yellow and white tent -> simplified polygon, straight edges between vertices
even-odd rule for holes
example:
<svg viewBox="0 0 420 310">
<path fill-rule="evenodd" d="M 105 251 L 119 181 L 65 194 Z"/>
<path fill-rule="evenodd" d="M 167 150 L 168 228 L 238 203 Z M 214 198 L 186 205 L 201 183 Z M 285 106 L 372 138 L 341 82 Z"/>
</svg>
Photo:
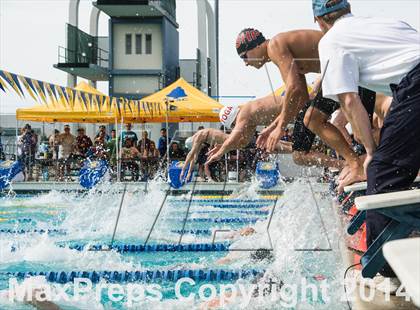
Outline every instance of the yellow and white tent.
<svg viewBox="0 0 420 310">
<path fill-rule="evenodd" d="M 89 85 L 85 82 L 80 82 L 74 89 L 82 92 L 74 98 L 74 103 L 66 105 L 61 102 L 50 100 L 47 105 L 43 104 L 39 104 L 30 108 L 16 109 L 16 119 L 21 120 L 40 122 L 64 122 L 87 123 L 113 123 L 115 120 L 115 113 L 112 109 L 107 108 L 105 104 L 103 109 L 100 109 L 98 104 L 89 102 L 86 99 L 86 94 L 91 94 L 98 95 L 99 100 L 107 100 L 107 96 Z M 79 96 L 84 96 L 84 104 Z"/>
<path fill-rule="evenodd" d="M 137 101 L 133 105 L 133 101 L 119 99 L 119 109 L 116 102 L 110 102 L 110 98 L 84 82 L 79 83 L 75 90 L 81 92 L 76 96 L 72 105 L 50 100 L 47 105 L 43 104 L 39 104 L 33 107 L 16 110 L 16 118 L 19 120 L 42 122 L 64 122 L 87 123 L 114 123 L 116 119 L 120 121 L 136 123 L 142 123 L 165 122 L 168 115 L 168 122 L 218 122 L 219 118 L 218 113 L 223 106 L 219 103 L 191 85 L 182 78 L 163 89 L 149 96 Z M 86 94 L 98 95 L 91 97 L 97 100 L 103 100 L 108 102 L 98 104 L 90 100 Z M 181 90 L 183 96 L 178 98 L 173 98 L 169 97 L 171 94 Z M 80 100 L 79 96 L 84 96 L 83 100 Z"/>
<path fill-rule="evenodd" d="M 167 114 L 169 123 L 188 122 L 219 122 L 219 111 L 224 106 L 208 96 L 190 84 L 181 77 L 177 81 L 157 92 L 140 100 L 140 104 L 146 106 L 141 108 L 140 113 L 138 113 L 138 108 L 134 107 L 131 112 L 128 108 L 124 108 L 122 112 L 125 121 L 135 123 L 166 122 L 166 112 Z M 158 111 L 152 110 L 148 111 L 147 105 L 151 105 L 158 106 Z M 182 94 L 180 97 L 174 98 L 170 96 L 173 94 Z M 142 112 L 147 110 L 147 114 Z"/>
</svg>

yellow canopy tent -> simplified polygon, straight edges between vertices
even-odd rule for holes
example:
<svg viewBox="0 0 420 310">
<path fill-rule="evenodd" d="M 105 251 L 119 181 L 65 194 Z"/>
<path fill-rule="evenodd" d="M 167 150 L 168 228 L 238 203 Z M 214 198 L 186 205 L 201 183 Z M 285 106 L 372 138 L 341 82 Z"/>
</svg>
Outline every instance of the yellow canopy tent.
<svg viewBox="0 0 420 310">
<path fill-rule="evenodd" d="M 139 114 L 138 107 L 132 107 L 131 111 L 126 107 L 121 111 L 125 122 L 141 123 L 160 122 L 167 122 L 171 123 L 180 122 L 219 122 L 219 111 L 224 106 L 208 96 L 190 84 L 181 77 L 177 81 L 157 92 L 140 100 L 141 109 Z M 147 106 L 159 106 L 158 110 L 156 107 L 152 113 Z M 166 120 L 166 113 L 168 113 L 168 120 Z"/>
<path fill-rule="evenodd" d="M 21 120 L 40 122 L 63 122 L 86 123 L 113 123 L 115 120 L 115 114 L 113 110 L 109 111 L 104 107 L 104 111 L 99 111 L 98 105 L 89 105 L 88 110 L 76 95 L 73 108 L 67 105 L 64 105 L 60 102 L 49 101 L 48 105 L 36 105 L 30 108 L 16 109 L 16 119 Z M 85 82 L 80 82 L 75 88 L 75 89 L 83 92 L 97 95 L 107 97 L 107 96 L 89 85 Z"/>
<path fill-rule="evenodd" d="M 166 122 L 166 104 L 168 104 L 168 122 L 218 122 L 219 118 L 218 113 L 223 106 L 213 99 L 191 85 L 182 78 L 181 78 L 167 87 L 139 101 L 134 102 L 125 100 L 127 104 L 123 103 L 123 100 L 118 99 L 120 107 L 118 110 L 113 101 L 112 106 L 103 107 L 100 111 L 97 105 L 89 105 L 88 109 L 84 105 L 76 96 L 73 107 L 57 102 L 50 101 L 47 105 L 38 104 L 31 108 L 17 109 L 16 114 L 17 119 L 21 120 L 43 122 L 64 122 L 87 123 L 114 123 L 117 116 L 118 121 L 138 123 Z M 75 89 L 84 92 L 107 97 L 107 96 L 90 86 L 85 82 L 80 82 Z M 185 96 L 178 98 L 172 98 L 167 96 L 174 92 L 181 90 Z"/>
</svg>

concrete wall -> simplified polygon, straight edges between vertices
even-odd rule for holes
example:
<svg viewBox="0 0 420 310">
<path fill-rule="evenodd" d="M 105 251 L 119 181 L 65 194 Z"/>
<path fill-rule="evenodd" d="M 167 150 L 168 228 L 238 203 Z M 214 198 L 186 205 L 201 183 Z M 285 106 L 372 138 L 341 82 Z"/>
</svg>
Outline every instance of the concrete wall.
<svg viewBox="0 0 420 310">
<path fill-rule="evenodd" d="M 116 23 L 113 27 L 113 42 L 114 44 L 113 49 L 114 54 L 113 58 L 114 62 L 113 67 L 114 70 L 120 69 L 139 70 L 160 70 L 162 67 L 162 27 L 158 24 L 135 24 L 131 23 L 127 24 L 121 23 Z M 125 38 L 126 34 L 132 34 L 132 54 L 130 55 L 125 54 L 126 39 Z M 135 47 L 136 47 L 135 36 L 137 34 L 142 34 L 142 54 L 136 54 Z M 152 54 L 146 54 L 146 34 L 152 34 Z"/>
<path fill-rule="evenodd" d="M 163 17 L 162 23 L 163 45 L 163 55 L 164 67 L 166 78 L 165 84 L 168 85 L 176 81 L 178 77 L 177 78 L 177 73 L 179 66 L 179 34 L 176 27 L 167 19 Z"/>
<path fill-rule="evenodd" d="M 150 94 L 155 92 L 159 90 L 159 77 L 155 76 L 118 76 L 113 76 L 113 91 L 117 93 L 138 94 Z"/>
</svg>

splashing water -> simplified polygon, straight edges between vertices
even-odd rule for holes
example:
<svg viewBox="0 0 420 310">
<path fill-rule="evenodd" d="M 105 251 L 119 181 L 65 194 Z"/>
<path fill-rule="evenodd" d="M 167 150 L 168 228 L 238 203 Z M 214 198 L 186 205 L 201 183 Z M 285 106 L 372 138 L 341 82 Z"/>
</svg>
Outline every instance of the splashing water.
<svg viewBox="0 0 420 310">
<path fill-rule="evenodd" d="M 21 208 L 38 210 L 44 208 L 58 211 L 58 221 L 35 221 L 36 227 L 61 229 L 67 233 L 62 237 L 46 234 L 24 234 L 0 239 L 0 271 L 33 270 L 112 270 L 130 271 L 142 270 L 155 266 L 165 269 L 223 268 L 234 269 L 253 267 L 267 270 L 265 275 L 255 283 L 264 285 L 269 279 L 288 284 L 300 283 L 302 279 L 317 286 L 324 280 L 330 285 L 330 303 L 319 296 L 298 296 L 300 309 L 342 309 L 338 295 L 341 290 L 340 280 L 342 264 L 337 244 L 338 228 L 331 215 L 331 202 L 318 194 L 323 191 L 305 179 L 286 185 L 284 195 L 278 200 L 275 208 L 270 204 L 266 209 L 273 213 L 270 222 L 268 217 L 262 217 L 253 227 L 257 233 L 250 236 L 236 236 L 231 246 L 235 250 L 246 249 L 250 251 L 232 251 L 229 263 L 219 265 L 218 261 L 229 253 L 146 253 L 139 255 L 118 253 L 114 251 L 95 252 L 86 250 L 77 251 L 59 245 L 74 242 L 85 242 L 89 244 L 108 244 L 111 238 L 122 196 L 121 187 L 104 184 L 86 194 L 51 192 L 34 197 L 1 199 L 0 209 L 15 210 Z M 116 236 L 116 242 L 144 242 L 166 194 L 167 184 L 156 180 L 150 183 L 147 191 L 127 192 L 124 199 Z M 182 216 L 174 219 L 174 209 L 182 215 L 188 204 L 176 206 L 167 201 L 151 235 L 151 243 L 176 243 L 180 235 L 168 233 L 168 228 L 181 229 Z M 182 309 L 199 306 L 203 302 L 196 300 L 187 302 L 178 300 L 168 293 L 161 302 L 142 301 L 135 305 L 139 308 L 168 309 Z M 231 195 L 226 195 L 226 200 L 231 202 L 245 200 L 259 199 L 257 182 L 251 182 L 240 188 Z M 272 295 L 267 298 L 250 298 L 249 309 L 278 309 L 279 302 L 286 298 Z M 195 205 L 191 207 L 190 218 L 207 218 L 215 215 L 193 212 L 200 210 L 221 212 L 216 203 L 205 206 Z M 272 250 L 274 261 L 265 260 L 258 262 L 251 259 L 251 254 L 261 247 Z M 82 309 L 87 305 L 92 309 L 108 309 L 107 303 L 87 303 L 92 296 L 88 295 L 78 303 L 70 305 L 76 309 Z M 182 242 L 209 242 L 212 237 L 185 235 Z M 189 201 L 190 193 L 181 196 L 171 197 L 171 201 Z M 249 288 L 256 284 L 249 280 L 238 280 L 235 284 L 242 284 Z M 0 307 L 14 309 L 2 297 L 0 292 Z M 219 225 L 219 229 L 233 230 L 240 226 Z M 225 307 L 235 309 L 240 306 L 236 303 Z M 0 289 L 5 289 L 7 285 L 0 280 Z M 330 251 L 317 251 L 321 249 Z"/>
</svg>

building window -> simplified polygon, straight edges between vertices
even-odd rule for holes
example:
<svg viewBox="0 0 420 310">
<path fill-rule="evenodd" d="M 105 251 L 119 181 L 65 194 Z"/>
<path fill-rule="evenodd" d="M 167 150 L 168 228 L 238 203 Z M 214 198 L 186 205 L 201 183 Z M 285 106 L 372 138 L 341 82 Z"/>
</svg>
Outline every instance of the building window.
<svg viewBox="0 0 420 310">
<path fill-rule="evenodd" d="M 125 37 L 125 54 L 130 55 L 128 54 L 132 54 L 132 34 L 126 34 Z"/>
<path fill-rule="evenodd" d="M 146 54 L 152 54 L 152 35 L 150 34 L 146 34 Z"/>
<path fill-rule="evenodd" d="M 142 54 L 142 35 L 140 34 L 136 34 L 135 37 L 136 50 L 136 54 Z"/>
</svg>

